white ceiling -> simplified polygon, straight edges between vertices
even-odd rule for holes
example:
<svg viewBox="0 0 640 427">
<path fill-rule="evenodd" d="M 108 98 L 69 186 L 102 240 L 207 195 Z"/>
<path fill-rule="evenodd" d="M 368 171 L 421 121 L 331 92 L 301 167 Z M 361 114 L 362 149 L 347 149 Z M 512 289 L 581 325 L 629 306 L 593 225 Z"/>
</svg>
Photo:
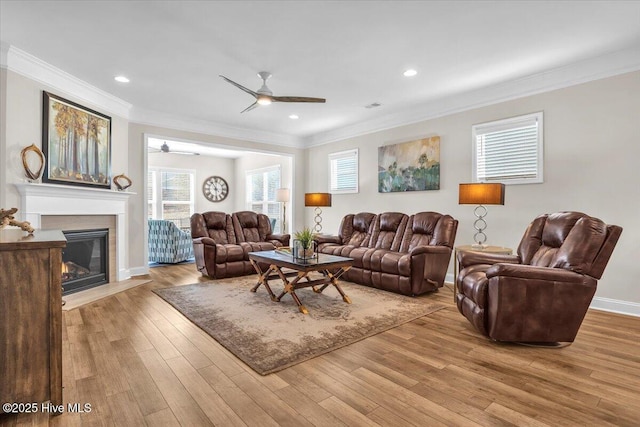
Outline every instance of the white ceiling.
<svg viewBox="0 0 640 427">
<path fill-rule="evenodd" d="M 263 135 L 290 137 L 308 141 L 319 136 L 365 123 L 374 124 L 431 105 L 431 113 L 438 114 L 438 105 L 463 94 L 515 81 L 616 52 L 640 48 L 640 1 L 330 1 L 24 1 L 0 1 L 0 39 L 80 79 L 133 105 L 132 117 L 168 117 L 251 132 L 254 140 Z M 217 77 L 221 74 L 256 91 L 262 84 L 255 73 L 264 70 L 274 73 L 268 84 L 275 95 L 326 97 L 327 104 L 276 103 L 240 114 L 255 99 Z M 417 69 L 418 75 L 409 79 L 401 74 L 408 68 Z M 132 81 L 125 85 L 112 80 L 121 73 Z M 363 107 L 378 101 L 382 107 L 367 109 Z M 294 113 L 301 117 L 296 121 L 287 117 Z"/>
</svg>

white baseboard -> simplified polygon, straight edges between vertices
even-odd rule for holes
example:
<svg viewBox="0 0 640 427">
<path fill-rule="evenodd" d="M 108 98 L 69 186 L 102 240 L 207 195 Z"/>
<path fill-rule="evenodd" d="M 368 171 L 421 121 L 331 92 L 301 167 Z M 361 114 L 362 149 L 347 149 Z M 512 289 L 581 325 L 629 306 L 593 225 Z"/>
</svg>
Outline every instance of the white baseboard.
<svg viewBox="0 0 640 427">
<path fill-rule="evenodd" d="M 149 273 L 149 267 L 147 266 L 140 266 L 138 267 L 133 267 L 129 269 L 130 275 L 133 276 L 145 275 Z"/>
<path fill-rule="evenodd" d="M 590 309 L 612 312 L 631 316 L 640 317 L 640 303 L 633 302 L 600 297 L 596 297 L 591 301 Z"/>
<path fill-rule="evenodd" d="M 454 284 L 454 274 L 452 273 L 448 273 L 445 278 L 445 283 L 452 284 Z"/>
</svg>

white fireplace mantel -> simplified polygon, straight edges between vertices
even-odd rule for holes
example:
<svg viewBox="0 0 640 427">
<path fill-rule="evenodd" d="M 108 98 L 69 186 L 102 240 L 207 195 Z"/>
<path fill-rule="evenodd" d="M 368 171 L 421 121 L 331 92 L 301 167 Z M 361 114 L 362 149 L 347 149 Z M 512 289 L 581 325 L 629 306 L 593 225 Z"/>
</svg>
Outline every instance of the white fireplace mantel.
<svg viewBox="0 0 640 427">
<path fill-rule="evenodd" d="M 21 207 L 19 214 L 24 220 L 29 221 L 34 228 L 41 228 L 41 217 L 45 215 L 114 215 L 116 219 L 116 263 L 117 280 L 121 281 L 131 277 L 126 266 L 126 220 L 127 204 L 130 196 L 137 193 L 123 192 L 101 189 L 39 183 L 16 183 L 15 185 L 21 196 Z"/>
</svg>

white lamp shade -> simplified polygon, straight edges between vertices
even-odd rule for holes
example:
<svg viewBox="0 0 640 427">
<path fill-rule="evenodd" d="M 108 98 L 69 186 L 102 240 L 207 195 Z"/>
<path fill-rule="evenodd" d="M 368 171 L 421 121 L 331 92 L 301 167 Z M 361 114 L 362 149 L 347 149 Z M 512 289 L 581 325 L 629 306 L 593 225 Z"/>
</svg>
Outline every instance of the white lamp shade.
<svg viewBox="0 0 640 427">
<path fill-rule="evenodd" d="M 279 202 L 288 202 L 290 198 L 290 192 L 289 188 L 279 188 L 281 189 L 277 189 L 276 197 L 276 201 Z"/>
</svg>

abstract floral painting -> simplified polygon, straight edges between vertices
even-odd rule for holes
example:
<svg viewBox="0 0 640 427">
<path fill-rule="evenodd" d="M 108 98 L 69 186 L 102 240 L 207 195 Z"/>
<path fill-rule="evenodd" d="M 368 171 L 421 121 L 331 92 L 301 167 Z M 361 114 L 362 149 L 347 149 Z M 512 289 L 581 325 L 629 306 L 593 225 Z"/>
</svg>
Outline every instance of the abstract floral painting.
<svg viewBox="0 0 640 427">
<path fill-rule="evenodd" d="M 440 186 L 440 136 L 434 136 L 428 138 L 397 144 L 382 146 L 378 148 L 378 191 L 382 193 L 431 190 L 439 190 Z"/>
</svg>

